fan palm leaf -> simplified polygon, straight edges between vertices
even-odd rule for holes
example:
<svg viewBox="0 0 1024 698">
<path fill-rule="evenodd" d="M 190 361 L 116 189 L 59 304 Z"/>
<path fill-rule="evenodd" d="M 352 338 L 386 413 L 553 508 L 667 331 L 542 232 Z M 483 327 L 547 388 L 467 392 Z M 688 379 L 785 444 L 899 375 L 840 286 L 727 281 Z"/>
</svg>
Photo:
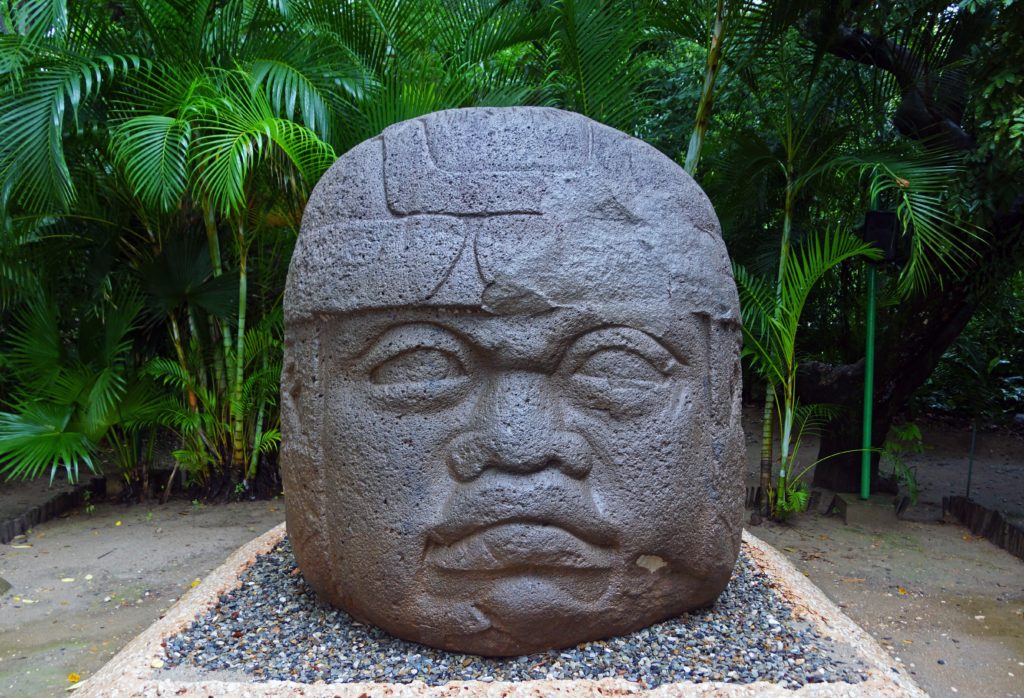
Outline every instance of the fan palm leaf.
<svg viewBox="0 0 1024 698">
<path fill-rule="evenodd" d="M 74 407 L 69 405 L 59 405 L 37 402 L 16 413 L 0 412 L 0 474 L 6 475 L 6 479 L 18 478 L 25 479 L 37 477 L 49 467 L 51 483 L 59 467 L 64 468 L 70 481 L 76 481 L 81 463 L 95 472 L 93 458 L 95 444 L 87 435 L 76 429 L 73 420 Z"/>
</svg>

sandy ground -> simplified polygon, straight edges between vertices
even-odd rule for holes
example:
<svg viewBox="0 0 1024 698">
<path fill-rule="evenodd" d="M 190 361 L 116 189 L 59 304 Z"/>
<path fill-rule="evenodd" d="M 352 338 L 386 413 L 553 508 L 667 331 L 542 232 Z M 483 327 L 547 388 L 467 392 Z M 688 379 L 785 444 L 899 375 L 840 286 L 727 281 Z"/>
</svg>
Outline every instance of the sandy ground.
<svg viewBox="0 0 1024 698">
<path fill-rule="evenodd" d="M 859 525 L 845 525 L 836 517 L 809 516 L 795 519 L 792 524 L 754 527 L 755 534 L 784 553 L 799 569 L 892 654 L 894 662 L 901 661 L 923 689 L 933 696 L 1024 697 L 1024 563 L 985 540 L 973 537 L 961 525 L 897 521 L 894 516 L 879 516 Z"/>
<path fill-rule="evenodd" d="M 21 544 L 0 546 L 0 574 L 13 588 L 0 598 L 0 697 L 62 696 L 72 673 L 85 677 L 97 671 L 113 654 L 160 616 L 191 583 L 222 563 L 232 550 L 284 520 L 283 500 L 215 506 L 194 506 L 185 501 L 147 507 L 97 504 L 92 515 L 80 511 L 38 526 Z"/>
<path fill-rule="evenodd" d="M 220 564 L 232 550 L 283 520 L 284 500 L 215 506 L 194 506 L 182 501 L 146 506 L 97 505 L 91 514 L 80 511 L 39 526 L 23 541 L 0 547 L 0 576 L 14 587 L 0 598 L 0 696 L 55 696 L 64 694 L 70 673 L 89 676 L 129 640 L 153 622 L 190 584 Z M 786 525 L 763 525 L 752 531 L 784 553 L 818 586 L 913 671 L 917 682 L 934 696 L 1024 696 L 1024 563 L 956 524 L 898 521 L 885 505 L 847 526 L 835 518 L 803 516 Z M 920 511 L 924 520 L 938 519 L 941 496 L 964 492 L 969 432 L 933 424 L 925 428 L 926 453 L 909 460 L 917 469 L 922 492 Z M 1024 443 L 1018 436 L 982 434 L 979 439 L 972 497 L 1007 511 L 1024 512 Z M 751 473 L 756 469 L 758 431 L 755 413 L 749 412 L 747 428 Z M 0 501 L 16 489 L 0 484 Z"/>
</svg>

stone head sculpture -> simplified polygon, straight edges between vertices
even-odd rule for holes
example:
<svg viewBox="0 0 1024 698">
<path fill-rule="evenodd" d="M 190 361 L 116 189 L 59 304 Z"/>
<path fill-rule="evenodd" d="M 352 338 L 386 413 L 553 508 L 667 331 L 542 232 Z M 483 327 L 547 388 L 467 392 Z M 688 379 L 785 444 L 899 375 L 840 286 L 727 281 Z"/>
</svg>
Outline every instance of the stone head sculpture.
<svg viewBox="0 0 1024 698">
<path fill-rule="evenodd" d="M 624 633 L 714 601 L 727 583 L 739 549 L 743 487 L 737 294 L 715 214 L 706 196 L 683 170 L 648 145 L 576 114 L 546 108 L 454 109 L 398 124 L 347 153 L 324 175 L 310 198 L 287 278 L 282 459 L 289 532 L 302 573 L 323 599 L 400 637 L 451 650 L 488 655 L 515 655 Z"/>
</svg>

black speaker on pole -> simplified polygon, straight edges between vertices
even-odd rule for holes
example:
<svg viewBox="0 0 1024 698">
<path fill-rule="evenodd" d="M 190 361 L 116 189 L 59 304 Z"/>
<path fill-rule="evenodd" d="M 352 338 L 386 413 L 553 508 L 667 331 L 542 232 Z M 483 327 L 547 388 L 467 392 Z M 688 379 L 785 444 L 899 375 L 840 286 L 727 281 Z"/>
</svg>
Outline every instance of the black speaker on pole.
<svg viewBox="0 0 1024 698">
<path fill-rule="evenodd" d="M 864 241 L 877 247 L 883 252 L 883 258 L 879 261 L 892 262 L 897 261 L 897 243 L 899 235 L 899 221 L 896 211 L 870 210 L 865 214 L 865 222 L 861 232 Z"/>
</svg>

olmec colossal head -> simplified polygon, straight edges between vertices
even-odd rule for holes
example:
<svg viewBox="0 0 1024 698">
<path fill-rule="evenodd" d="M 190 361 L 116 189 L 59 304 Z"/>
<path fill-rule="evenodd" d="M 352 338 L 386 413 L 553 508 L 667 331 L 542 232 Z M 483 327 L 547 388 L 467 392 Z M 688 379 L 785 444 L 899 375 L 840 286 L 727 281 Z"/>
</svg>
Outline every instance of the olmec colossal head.
<svg viewBox="0 0 1024 698">
<path fill-rule="evenodd" d="M 684 171 L 649 145 L 575 114 L 541 108 L 449 110 L 395 125 L 345 154 L 324 176 L 310 198 L 287 279 L 282 453 L 289 532 L 302 573 L 323 599 L 398 636 L 447 649 L 489 655 L 515 655 L 625 633 L 715 600 L 726 584 L 738 553 L 743 486 L 737 294 L 715 214 L 706 196 Z"/>
</svg>

